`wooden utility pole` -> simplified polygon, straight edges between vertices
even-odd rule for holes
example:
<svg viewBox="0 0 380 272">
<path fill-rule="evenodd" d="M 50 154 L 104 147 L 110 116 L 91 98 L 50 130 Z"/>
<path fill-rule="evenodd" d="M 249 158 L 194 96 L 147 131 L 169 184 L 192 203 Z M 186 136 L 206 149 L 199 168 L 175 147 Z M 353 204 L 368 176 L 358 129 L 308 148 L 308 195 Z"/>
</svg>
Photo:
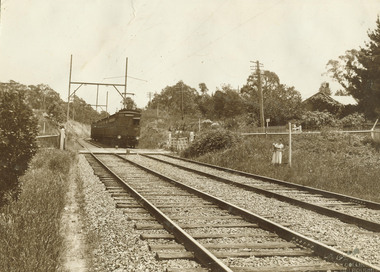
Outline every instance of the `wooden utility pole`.
<svg viewBox="0 0 380 272">
<path fill-rule="evenodd" d="M 259 101 L 260 105 L 260 124 L 262 128 L 265 128 L 264 112 L 263 97 L 261 82 L 261 77 L 260 64 L 262 67 L 262 65 L 259 61 L 253 62 L 255 61 L 251 61 L 251 62 L 256 64 L 256 68 L 255 66 L 257 76 L 258 84 Z"/>
<path fill-rule="evenodd" d="M 149 103 L 151 102 L 153 93 L 152 92 L 148 92 L 147 97 L 148 95 Z"/>
<path fill-rule="evenodd" d="M 182 121 L 184 119 L 184 115 L 183 102 L 183 84 L 181 84 L 181 111 Z"/>
<path fill-rule="evenodd" d="M 293 166 L 292 165 L 292 125 L 289 121 L 289 126 L 288 124 L 289 128 L 289 167 Z"/>
</svg>

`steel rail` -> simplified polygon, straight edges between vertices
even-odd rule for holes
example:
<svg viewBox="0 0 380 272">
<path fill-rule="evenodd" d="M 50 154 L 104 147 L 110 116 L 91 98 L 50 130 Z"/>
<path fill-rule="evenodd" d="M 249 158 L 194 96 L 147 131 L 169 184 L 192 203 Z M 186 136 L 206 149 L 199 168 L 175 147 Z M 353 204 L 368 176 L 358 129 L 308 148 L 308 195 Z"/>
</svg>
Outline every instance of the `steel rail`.
<svg viewBox="0 0 380 272">
<path fill-rule="evenodd" d="M 372 272 L 376 271 L 380 272 L 380 267 L 377 267 L 369 263 L 349 255 L 324 244 L 313 239 L 305 236 L 263 217 L 213 196 L 207 193 L 203 192 L 184 184 L 135 162 L 116 154 L 112 154 L 142 169 L 147 172 L 167 181 L 185 190 L 217 205 L 221 208 L 228 211 L 229 213 L 243 217 L 247 222 L 256 223 L 262 228 L 275 233 L 285 240 L 296 243 L 297 244 L 312 249 L 316 255 L 328 261 L 341 264 L 350 272 Z"/>
<path fill-rule="evenodd" d="M 84 139 L 85 143 L 86 141 L 87 143 L 92 145 L 98 148 L 106 148 L 106 146 L 102 146 L 101 144 L 97 143 L 92 140 Z"/>
<path fill-rule="evenodd" d="M 98 158 L 91 152 L 92 157 L 106 169 L 112 176 L 118 180 L 123 187 L 125 189 L 152 215 L 162 224 L 164 228 L 175 236 L 177 240 L 181 242 L 187 250 L 192 252 L 197 260 L 201 262 L 205 266 L 213 271 L 222 272 L 232 272 L 232 270 L 227 266 L 213 254 L 188 234 L 180 227 L 145 198 L 139 193 L 130 186 L 120 177 L 109 168 Z M 117 155 L 113 153 L 111 154 L 117 156 Z"/>
<path fill-rule="evenodd" d="M 271 191 L 267 189 L 263 189 L 250 185 L 240 183 L 235 181 L 211 174 L 203 172 L 198 170 L 175 164 L 175 163 L 165 161 L 158 158 L 152 157 L 147 155 L 141 154 L 141 155 L 157 161 L 171 165 L 184 170 L 193 172 L 203 176 L 208 177 L 212 179 L 218 180 L 224 183 L 229 184 L 264 195 L 268 197 L 274 198 L 288 203 L 294 205 L 313 211 L 326 216 L 337 218 L 346 223 L 354 224 L 358 226 L 371 231 L 380 232 L 380 224 L 375 222 L 370 221 L 354 216 L 345 214 L 335 210 L 313 204 L 300 200 L 277 193 Z"/>
<path fill-rule="evenodd" d="M 161 155 L 184 161 L 190 162 L 196 164 L 201 165 L 220 170 L 236 174 L 247 177 L 258 179 L 264 181 L 270 182 L 276 184 L 294 188 L 301 189 L 307 191 L 324 195 L 324 196 L 337 198 L 338 200 L 345 201 L 353 202 L 355 203 L 364 205 L 369 208 L 373 209 L 380 210 L 380 203 L 375 202 L 354 197 L 332 192 L 328 191 L 307 186 L 305 186 L 285 181 L 263 176 L 249 173 L 229 168 L 222 167 L 206 163 L 200 162 L 171 155 L 165 154 Z"/>
</svg>

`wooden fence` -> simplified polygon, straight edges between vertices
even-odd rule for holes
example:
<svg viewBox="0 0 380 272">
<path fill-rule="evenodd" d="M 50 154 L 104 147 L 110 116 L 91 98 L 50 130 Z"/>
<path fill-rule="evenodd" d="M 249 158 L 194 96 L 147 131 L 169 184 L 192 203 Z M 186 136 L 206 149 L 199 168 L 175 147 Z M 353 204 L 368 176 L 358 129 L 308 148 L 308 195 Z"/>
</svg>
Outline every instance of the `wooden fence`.
<svg viewBox="0 0 380 272">
<path fill-rule="evenodd" d="M 187 148 L 189 143 L 189 139 L 186 137 L 182 137 L 180 138 L 171 138 L 169 143 L 170 147 L 170 149 L 174 150 L 181 151 Z"/>
<path fill-rule="evenodd" d="M 58 135 L 47 135 L 37 136 L 37 143 L 40 148 L 59 148 L 60 146 L 60 134 L 56 134 Z"/>
</svg>

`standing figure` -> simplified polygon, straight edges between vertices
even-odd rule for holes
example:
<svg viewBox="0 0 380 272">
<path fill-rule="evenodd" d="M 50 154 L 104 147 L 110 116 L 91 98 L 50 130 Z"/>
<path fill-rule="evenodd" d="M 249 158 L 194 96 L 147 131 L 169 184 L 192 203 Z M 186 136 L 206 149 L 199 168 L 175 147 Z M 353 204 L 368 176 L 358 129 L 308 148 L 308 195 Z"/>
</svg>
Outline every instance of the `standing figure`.
<svg viewBox="0 0 380 272">
<path fill-rule="evenodd" d="M 284 146 L 282 143 L 273 143 L 273 149 L 272 164 L 277 165 L 281 164 L 282 162 L 282 154 Z"/>
</svg>

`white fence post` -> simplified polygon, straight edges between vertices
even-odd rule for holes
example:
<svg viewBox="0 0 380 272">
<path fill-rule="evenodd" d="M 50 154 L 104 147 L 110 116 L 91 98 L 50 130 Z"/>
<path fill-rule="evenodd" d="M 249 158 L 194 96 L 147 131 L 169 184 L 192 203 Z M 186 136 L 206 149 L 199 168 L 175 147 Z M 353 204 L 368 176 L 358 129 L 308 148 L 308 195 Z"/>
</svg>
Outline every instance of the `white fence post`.
<svg viewBox="0 0 380 272">
<path fill-rule="evenodd" d="M 61 128 L 60 133 L 60 149 L 63 150 L 65 149 L 65 129 L 63 128 Z"/>
</svg>

